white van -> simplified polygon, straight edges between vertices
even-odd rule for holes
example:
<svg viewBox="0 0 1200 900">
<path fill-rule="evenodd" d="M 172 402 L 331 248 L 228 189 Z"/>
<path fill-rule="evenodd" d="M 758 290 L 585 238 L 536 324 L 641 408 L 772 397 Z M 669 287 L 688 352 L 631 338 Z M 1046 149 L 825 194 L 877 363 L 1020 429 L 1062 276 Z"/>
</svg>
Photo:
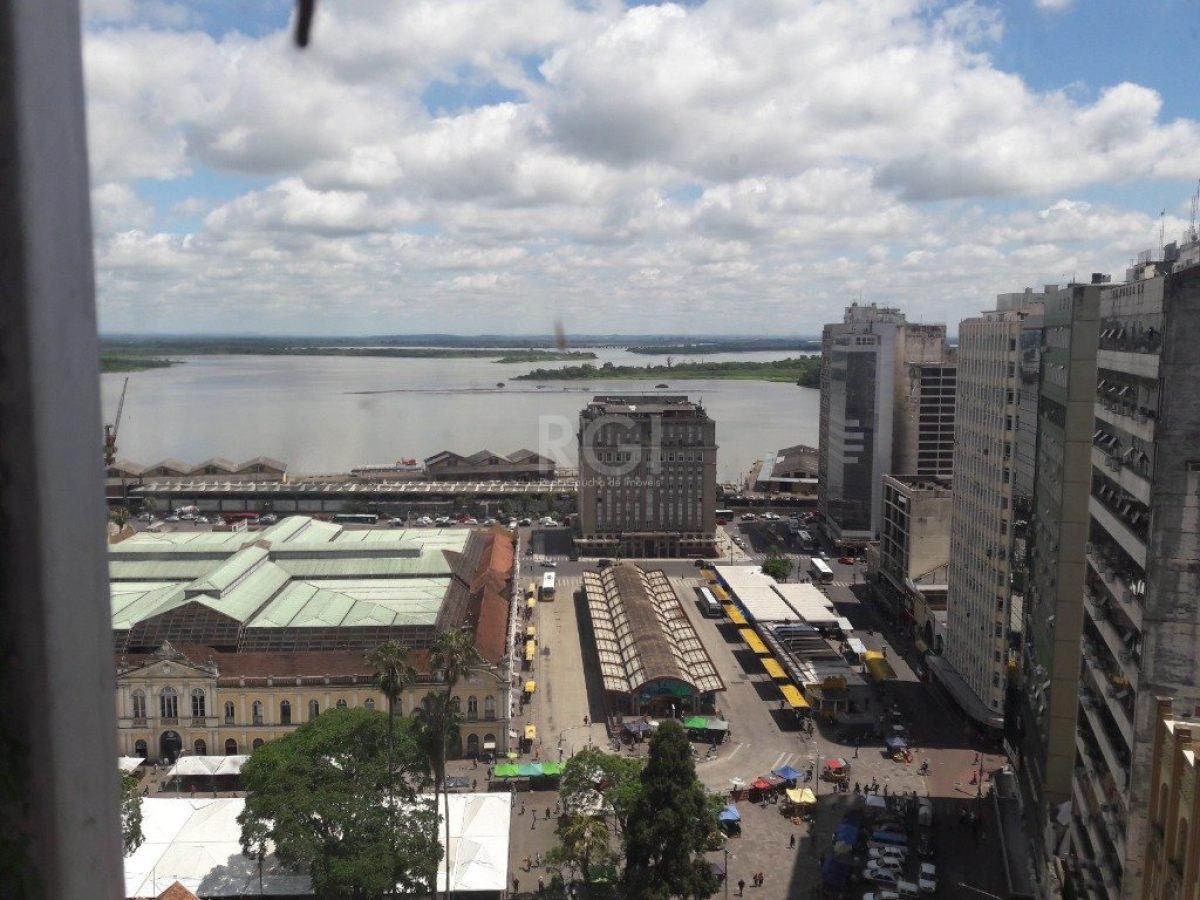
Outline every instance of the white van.
<svg viewBox="0 0 1200 900">
<path fill-rule="evenodd" d="M 922 827 L 928 827 L 932 826 L 934 819 L 934 811 L 932 801 L 928 798 L 920 798 L 918 802 L 918 824 Z"/>
<path fill-rule="evenodd" d="M 894 889 L 902 900 L 920 900 L 919 886 L 913 882 L 902 880 L 895 883 Z"/>
</svg>

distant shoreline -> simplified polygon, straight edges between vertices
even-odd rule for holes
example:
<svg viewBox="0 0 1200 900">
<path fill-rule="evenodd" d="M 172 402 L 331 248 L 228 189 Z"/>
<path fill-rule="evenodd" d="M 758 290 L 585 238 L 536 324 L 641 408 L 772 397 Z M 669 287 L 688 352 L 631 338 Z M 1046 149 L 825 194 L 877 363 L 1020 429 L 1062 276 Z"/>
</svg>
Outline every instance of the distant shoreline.
<svg viewBox="0 0 1200 900">
<path fill-rule="evenodd" d="M 566 351 L 535 349 L 518 349 L 451 347 L 394 347 L 378 346 L 356 347 L 253 343 L 182 342 L 132 342 L 101 346 L 101 372 L 127 372 L 182 364 L 183 360 L 163 358 L 168 354 L 190 356 L 242 356 L 246 355 L 423 359 L 459 358 L 488 359 L 500 364 L 595 360 L 598 356 L 592 351 Z"/>
<path fill-rule="evenodd" d="M 646 366 L 624 366 L 607 363 L 599 367 L 586 364 L 555 369 L 538 369 L 512 379 L 526 381 L 568 381 L 605 379 L 658 380 L 668 384 L 673 380 L 755 380 L 796 384 L 803 387 L 820 387 L 820 357 L 804 357 L 762 362 L 689 362 L 672 365 Z"/>
<path fill-rule="evenodd" d="M 108 354 L 102 353 L 100 357 L 100 374 L 146 371 L 150 369 L 171 367 L 183 363 L 179 360 L 118 354 Z"/>
</svg>

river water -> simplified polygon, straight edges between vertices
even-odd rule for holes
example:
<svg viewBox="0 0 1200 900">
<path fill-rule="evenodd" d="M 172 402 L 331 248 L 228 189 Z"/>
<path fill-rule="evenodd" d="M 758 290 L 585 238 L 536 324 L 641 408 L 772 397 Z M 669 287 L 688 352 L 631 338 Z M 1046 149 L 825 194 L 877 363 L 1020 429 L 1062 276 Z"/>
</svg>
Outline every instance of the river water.
<svg viewBox="0 0 1200 900">
<path fill-rule="evenodd" d="M 530 382 L 512 380 L 517 374 L 564 364 L 499 364 L 489 359 L 413 359 L 265 356 L 207 356 L 186 358 L 185 364 L 129 374 L 129 387 L 119 435 L 119 456 L 146 465 L 171 457 L 193 464 L 217 455 L 238 462 L 260 454 L 284 460 L 294 473 L 343 472 L 359 464 L 391 462 L 403 457 L 423 458 L 446 448 L 464 454 L 485 448 L 504 455 L 524 447 L 551 455 L 564 465 L 576 465 L 575 434 L 579 411 L 595 393 L 654 392 L 656 382 L 612 380 Z M 670 388 L 660 393 L 684 394 L 702 403 L 717 424 L 719 481 L 736 481 L 755 461 L 791 444 L 817 445 L 819 392 L 786 384 L 751 381 L 665 379 Z M 596 348 L 597 364 L 664 364 L 665 358 L 632 354 L 622 349 Z M 679 356 L 674 361 L 767 361 L 795 354 L 773 352 Z M 101 381 L 105 421 L 112 422 L 124 374 L 104 374 Z"/>
</svg>

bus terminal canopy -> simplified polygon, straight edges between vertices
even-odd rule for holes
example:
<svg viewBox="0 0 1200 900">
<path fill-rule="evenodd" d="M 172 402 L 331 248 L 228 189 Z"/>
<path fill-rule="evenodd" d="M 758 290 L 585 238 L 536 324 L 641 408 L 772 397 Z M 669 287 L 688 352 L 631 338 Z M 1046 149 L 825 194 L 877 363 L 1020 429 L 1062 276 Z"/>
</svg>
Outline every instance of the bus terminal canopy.
<svg viewBox="0 0 1200 900">
<path fill-rule="evenodd" d="M 883 654 L 878 651 L 869 651 L 863 655 L 863 663 L 873 679 L 878 682 L 897 679 L 896 672 Z"/>
<path fill-rule="evenodd" d="M 739 629 L 739 635 L 746 644 L 756 655 L 765 656 L 770 653 L 767 648 L 755 631 L 748 627 Z"/>
<path fill-rule="evenodd" d="M 627 696 L 635 712 L 650 689 L 682 697 L 724 690 L 725 686 L 669 581 L 661 571 L 647 571 L 630 562 L 621 562 L 600 572 L 584 572 L 583 586 L 605 689 L 609 692 Z"/>
<path fill-rule="evenodd" d="M 761 660 L 765 670 L 774 680 L 784 681 L 788 680 L 788 676 L 784 669 L 774 657 L 768 656 Z"/>
<path fill-rule="evenodd" d="M 722 607 L 726 615 L 735 625 L 744 626 L 748 624 L 746 619 L 736 607 L 731 604 L 727 604 Z"/>
<path fill-rule="evenodd" d="M 809 709 L 809 705 L 804 697 L 801 693 L 794 685 L 788 684 L 780 686 L 781 692 L 785 700 L 791 708 L 796 710 Z"/>
</svg>

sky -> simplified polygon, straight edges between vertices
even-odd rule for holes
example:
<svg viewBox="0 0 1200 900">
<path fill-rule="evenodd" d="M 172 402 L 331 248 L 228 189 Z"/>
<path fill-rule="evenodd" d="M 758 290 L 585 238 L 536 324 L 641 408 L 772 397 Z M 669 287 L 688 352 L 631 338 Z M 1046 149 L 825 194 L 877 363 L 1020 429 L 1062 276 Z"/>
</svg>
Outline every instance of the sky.
<svg viewBox="0 0 1200 900">
<path fill-rule="evenodd" d="M 283 0 L 84 0 L 84 56 L 101 333 L 313 334 L 541 333 L 561 321 L 568 333 L 812 334 L 854 300 L 902 307 L 911 321 L 956 323 L 994 304 L 995 294 L 1110 273 L 1119 282 L 1132 256 L 1186 234 L 1200 170 L 1200 110 L 1190 65 L 1200 48 L 1200 15 L 1193 0 L 711 0 L 661 4 L 618 0 L 319 0 L 309 49 L 291 44 L 292 4 Z"/>
</svg>

